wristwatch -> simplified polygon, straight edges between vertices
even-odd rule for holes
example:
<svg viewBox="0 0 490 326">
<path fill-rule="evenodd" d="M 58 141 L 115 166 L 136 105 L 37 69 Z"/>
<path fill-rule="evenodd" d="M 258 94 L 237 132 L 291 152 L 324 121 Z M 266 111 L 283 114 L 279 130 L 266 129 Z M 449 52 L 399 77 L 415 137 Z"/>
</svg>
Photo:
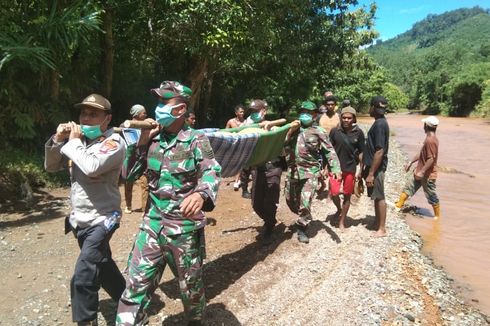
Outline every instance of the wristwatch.
<svg viewBox="0 0 490 326">
<path fill-rule="evenodd" d="M 200 191 L 201 192 L 198 192 L 202 199 L 205 201 L 209 198 L 208 194 L 204 192 Z"/>
</svg>

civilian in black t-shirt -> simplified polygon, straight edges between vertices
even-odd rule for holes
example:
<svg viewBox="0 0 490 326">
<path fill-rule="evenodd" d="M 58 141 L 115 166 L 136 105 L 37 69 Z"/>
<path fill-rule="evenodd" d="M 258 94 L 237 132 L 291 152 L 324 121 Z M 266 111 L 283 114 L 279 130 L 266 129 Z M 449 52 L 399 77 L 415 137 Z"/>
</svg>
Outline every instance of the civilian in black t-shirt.
<svg viewBox="0 0 490 326">
<path fill-rule="evenodd" d="M 341 125 L 330 130 L 330 138 L 331 142 L 334 147 L 340 162 L 342 173 L 342 180 L 330 179 L 330 193 L 337 210 L 336 216 L 340 216 L 339 223 L 339 228 L 342 232 L 345 228 L 344 222 L 350 207 L 350 199 L 354 190 L 355 180 L 361 177 L 360 175 L 356 176 L 356 168 L 362 159 L 364 148 L 365 139 L 364 134 L 360 128 L 354 124 L 356 121 L 356 110 L 349 106 L 341 109 Z M 341 207 L 339 195 L 341 183 L 343 186 L 343 202 Z"/>
<path fill-rule="evenodd" d="M 374 236 L 379 238 L 387 235 L 385 226 L 386 220 L 386 206 L 384 188 L 384 175 L 388 161 L 389 127 L 384 115 L 388 104 L 387 100 L 381 96 L 372 97 L 371 104 L 369 113 L 375 120 L 368 133 L 366 147 L 363 156 L 363 177 L 365 177 L 368 194 L 374 201 L 376 221 L 375 222 L 375 227 L 377 230 Z"/>
</svg>

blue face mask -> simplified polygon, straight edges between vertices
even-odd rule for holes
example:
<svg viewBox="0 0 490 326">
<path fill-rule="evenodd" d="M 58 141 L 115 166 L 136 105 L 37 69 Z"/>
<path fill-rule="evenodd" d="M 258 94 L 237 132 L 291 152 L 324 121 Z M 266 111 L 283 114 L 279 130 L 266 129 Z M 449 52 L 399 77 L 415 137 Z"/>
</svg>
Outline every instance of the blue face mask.
<svg viewBox="0 0 490 326">
<path fill-rule="evenodd" d="M 172 112 L 173 107 L 174 108 L 179 106 L 183 104 L 171 105 L 165 105 L 161 103 L 159 104 L 158 104 L 155 110 L 155 117 L 157 122 L 164 127 L 168 127 L 176 120 L 180 117 L 183 115 L 177 116 L 173 116 L 171 112 Z"/>
<path fill-rule="evenodd" d="M 250 118 L 253 122 L 258 123 L 262 121 L 262 116 L 260 111 L 258 112 L 254 112 L 250 114 Z"/>
<path fill-rule="evenodd" d="M 312 124 L 313 120 L 313 118 L 311 114 L 307 113 L 302 113 L 299 115 L 299 119 L 302 125 L 305 126 L 310 126 Z"/>
</svg>

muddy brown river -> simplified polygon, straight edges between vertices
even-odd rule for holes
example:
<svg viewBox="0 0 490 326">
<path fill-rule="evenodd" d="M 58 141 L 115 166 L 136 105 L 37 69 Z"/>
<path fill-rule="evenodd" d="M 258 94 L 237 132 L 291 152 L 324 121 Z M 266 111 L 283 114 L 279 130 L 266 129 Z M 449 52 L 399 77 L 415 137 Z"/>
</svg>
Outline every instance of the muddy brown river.
<svg viewBox="0 0 490 326">
<path fill-rule="evenodd" d="M 489 200 L 490 188 L 490 120 L 467 118 L 455 118 L 439 117 L 440 123 L 437 132 L 440 144 L 438 164 L 441 168 L 437 180 L 437 189 L 441 204 L 441 221 L 432 220 L 432 210 L 425 197 L 421 188 L 409 203 L 418 207 L 419 218 L 407 213 L 407 219 L 411 227 L 422 235 L 424 242 L 424 251 L 435 259 L 436 263 L 443 266 L 455 280 L 467 301 L 481 309 L 485 314 L 490 314 L 490 204 Z M 400 114 L 387 116 L 392 133 L 401 145 L 402 149 L 410 158 L 419 151 L 425 136 L 421 120 L 424 116 Z"/>
</svg>

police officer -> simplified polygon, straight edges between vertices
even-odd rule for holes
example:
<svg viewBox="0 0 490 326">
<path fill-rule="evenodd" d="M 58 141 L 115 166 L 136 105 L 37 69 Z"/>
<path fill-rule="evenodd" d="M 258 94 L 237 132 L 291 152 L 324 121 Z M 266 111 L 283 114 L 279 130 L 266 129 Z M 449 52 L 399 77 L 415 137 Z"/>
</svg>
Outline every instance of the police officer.
<svg viewBox="0 0 490 326">
<path fill-rule="evenodd" d="M 279 201 L 280 191 L 280 183 L 283 166 L 281 156 L 274 159 L 252 169 L 252 189 L 251 196 L 253 209 L 264 222 L 264 226 L 262 236 L 264 240 L 269 240 L 275 226 L 277 222 L 276 217 L 277 206 Z M 255 124 L 264 121 L 268 106 L 266 101 L 257 99 L 251 102 L 249 106 L 251 113 L 250 117 Z"/>
<path fill-rule="evenodd" d="M 285 145 L 287 166 L 288 166 L 288 177 L 285 188 L 285 195 L 288 206 L 292 212 L 299 215 L 297 222 L 297 232 L 298 240 L 303 243 L 308 243 L 309 239 L 306 230 L 312 219 L 311 210 L 311 204 L 315 194 L 320 174 L 327 175 L 329 169 L 336 178 L 340 179 L 341 175 L 340 170 L 340 165 L 336 154 L 328 138 L 324 129 L 312 124 L 317 114 L 317 109 L 315 103 L 308 101 L 301 103 L 299 118 L 301 125 L 300 129 L 291 135 L 289 135 Z M 322 153 L 327 159 L 326 167 L 322 170 L 320 159 Z"/>
<path fill-rule="evenodd" d="M 136 325 L 144 324 L 147 317 L 145 311 L 167 263 L 178 278 L 184 310 L 190 324 L 200 324 L 205 304 L 202 270 L 204 255 L 204 229 L 206 221 L 202 210 L 209 211 L 214 208 L 220 179 L 221 168 L 216 160 L 208 139 L 202 132 L 188 128 L 185 123 L 185 114 L 188 108 L 191 92 L 190 88 L 173 81 L 163 81 L 159 88 L 152 89 L 152 93 L 158 97 L 159 102 L 155 110 L 155 121 L 150 119 L 145 120 L 155 125 L 151 131 L 143 130 L 137 147 L 129 157 L 123 168 L 123 176 L 130 180 L 147 169 L 150 194 L 150 206 L 143 219 L 130 256 L 127 287 L 120 300 L 116 320 L 117 325 Z"/>
<path fill-rule="evenodd" d="M 71 300 L 73 321 L 81 325 L 97 325 L 98 291 L 102 286 L 114 300 L 118 301 L 125 287 L 125 280 L 111 256 L 109 241 L 112 235 L 119 225 L 121 198 L 118 186 L 118 180 L 126 149 L 124 140 L 113 129 L 108 127 L 112 117 L 110 102 L 99 94 L 91 94 L 74 107 L 80 108 L 80 126 L 73 122 L 64 123 L 57 126 L 56 134 L 49 139 L 45 146 L 45 167 L 48 172 L 55 172 L 67 167 L 70 160 L 71 188 L 71 213 L 65 222 L 66 232 L 73 231 L 77 239 L 81 251 L 75 266 L 74 274 L 71 280 Z"/>
</svg>

